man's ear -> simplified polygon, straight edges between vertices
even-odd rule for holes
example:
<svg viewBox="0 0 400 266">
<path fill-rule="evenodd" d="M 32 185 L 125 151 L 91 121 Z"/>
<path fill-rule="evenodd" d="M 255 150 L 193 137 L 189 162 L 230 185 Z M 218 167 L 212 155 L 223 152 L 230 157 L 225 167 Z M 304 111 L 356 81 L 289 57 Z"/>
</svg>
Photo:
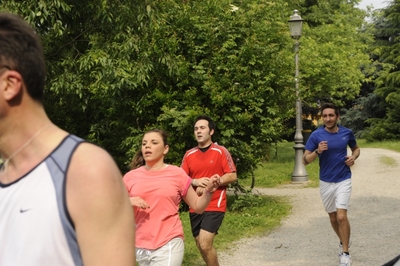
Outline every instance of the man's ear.
<svg viewBox="0 0 400 266">
<path fill-rule="evenodd" d="M 211 137 L 214 133 L 214 129 L 211 129 L 210 131 L 210 135 Z"/>
<path fill-rule="evenodd" d="M 3 84 L 1 93 L 3 93 L 3 96 L 6 101 L 9 101 L 15 98 L 21 91 L 23 86 L 23 82 L 22 77 L 19 72 L 13 70 L 9 70 L 4 74 L 4 78 L 2 82 Z"/>
</svg>

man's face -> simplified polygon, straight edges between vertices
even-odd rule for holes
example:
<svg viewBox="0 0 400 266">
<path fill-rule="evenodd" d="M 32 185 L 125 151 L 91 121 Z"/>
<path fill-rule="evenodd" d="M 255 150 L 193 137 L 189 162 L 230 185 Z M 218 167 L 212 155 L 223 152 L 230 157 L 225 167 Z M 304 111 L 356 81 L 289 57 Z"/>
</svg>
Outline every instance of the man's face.
<svg viewBox="0 0 400 266">
<path fill-rule="evenodd" d="M 211 137 L 214 132 L 214 130 L 211 130 L 210 132 L 208 121 L 206 120 L 199 120 L 195 123 L 194 128 L 194 133 L 197 141 L 199 145 L 199 147 L 205 147 L 212 143 Z"/>
<path fill-rule="evenodd" d="M 339 116 L 337 115 L 336 114 L 334 109 L 330 108 L 327 108 L 323 110 L 322 115 L 323 121 L 326 128 L 332 130 L 336 128 L 338 122 Z"/>
</svg>

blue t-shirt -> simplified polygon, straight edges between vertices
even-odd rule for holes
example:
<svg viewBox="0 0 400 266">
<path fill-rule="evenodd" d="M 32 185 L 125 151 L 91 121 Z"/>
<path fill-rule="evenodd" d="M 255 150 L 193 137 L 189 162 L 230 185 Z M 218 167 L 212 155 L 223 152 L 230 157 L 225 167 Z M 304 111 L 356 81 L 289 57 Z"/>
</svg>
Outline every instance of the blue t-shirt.
<svg viewBox="0 0 400 266">
<path fill-rule="evenodd" d="M 316 129 L 310 136 L 305 146 L 305 149 L 312 152 L 318 148 L 318 144 L 322 141 L 328 141 L 328 150 L 323 151 L 319 156 L 320 176 L 320 180 L 327 182 L 339 182 L 351 178 L 351 172 L 350 167 L 345 164 L 347 153 L 347 145 L 351 148 L 356 147 L 356 141 L 354 135 L 351 130 L 342 126 L 338 126 L 339 128 L 338 132 L 333 133 L 329 132 L 323 127 Z"/>
</svg>

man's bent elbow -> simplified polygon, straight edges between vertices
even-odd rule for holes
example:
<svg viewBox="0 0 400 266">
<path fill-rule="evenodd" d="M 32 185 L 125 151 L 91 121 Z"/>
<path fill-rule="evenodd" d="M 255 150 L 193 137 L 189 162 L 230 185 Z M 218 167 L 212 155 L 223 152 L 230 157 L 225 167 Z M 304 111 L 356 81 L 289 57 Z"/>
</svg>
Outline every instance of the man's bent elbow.
<svg viewBox="0 0 400 266">
<path fill-rule="evenodd" d="M 197 214 L 203 214 L 204 213 L 204 209 L 196 209 L 198 210 L 194 209 L 194 212 Z"/>
<path fill-rule="evenodd" d="M 237 181 L 238 177 L 237 179 L 237 174 L 235 171 L 232 183 Z"/>
</svg>

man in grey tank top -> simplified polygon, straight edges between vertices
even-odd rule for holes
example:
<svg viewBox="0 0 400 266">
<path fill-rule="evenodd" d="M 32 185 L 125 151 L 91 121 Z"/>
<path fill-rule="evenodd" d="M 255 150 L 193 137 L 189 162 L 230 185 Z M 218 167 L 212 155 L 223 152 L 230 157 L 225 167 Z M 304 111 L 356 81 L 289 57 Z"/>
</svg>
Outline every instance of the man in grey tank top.
<svg viewBox="0 0 400 266">
<path fill-rule="evenodd" d="M 28 23 L 19 16 L 0 12 L 0 198 L 0 266 L 18 265 L 39 266 L 45 265 L 126 266 L 135 265 L 135 240 L 133 211 L 118 168 L 109 154 L 104 150 L 64 131 L 51 122 L 43 108 L 43 97 L 45 82 L 45 64 L 43 52 L 39 37 Z"/>
</svg>

